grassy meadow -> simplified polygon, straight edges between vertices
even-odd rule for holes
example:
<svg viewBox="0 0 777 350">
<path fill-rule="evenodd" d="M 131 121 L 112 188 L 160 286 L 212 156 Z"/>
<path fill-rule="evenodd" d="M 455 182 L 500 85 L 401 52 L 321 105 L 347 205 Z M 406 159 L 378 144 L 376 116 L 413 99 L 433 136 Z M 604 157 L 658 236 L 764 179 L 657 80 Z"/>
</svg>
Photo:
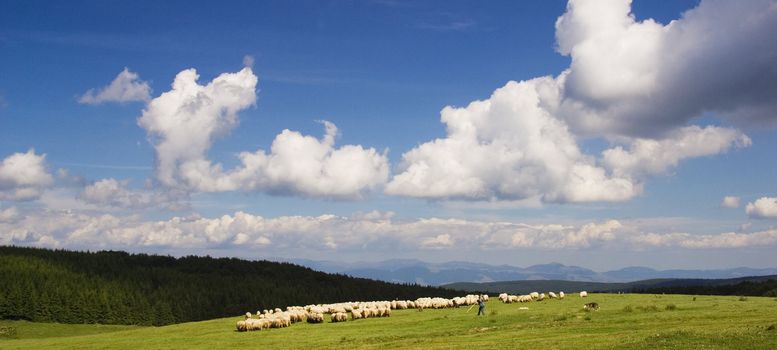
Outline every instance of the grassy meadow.
<svg viewBox="0 0 777 350">
<path fill-rule="evenodd" d="M 288 328 L 239 333 L 235 331 L 235 324 L 242 316 L 158 327 L 83 325 L 69 325 L 20 321 L 0 321 L 0 349 L 200 349 L 259 347 L 275 349 L 354 349 L 413 348 L 436 349 L 665 349 L 777 349 L 777 299 L 760 297 L 613 294 L 592 294 L 584 299 L 569 294 L 565 300 L 550 300 L 539 302 L 503 304 L 493 296 L 486 306 L 486 316 L 476 316 L 477 307 L 434 310 L 393 310 L 392 317 L 364 319 L 339 323 L 320 324 L 297 323 Z M 599 311 L 584 311 L 581 306 L 588 301 L 600 303 Z"/>
</svg>

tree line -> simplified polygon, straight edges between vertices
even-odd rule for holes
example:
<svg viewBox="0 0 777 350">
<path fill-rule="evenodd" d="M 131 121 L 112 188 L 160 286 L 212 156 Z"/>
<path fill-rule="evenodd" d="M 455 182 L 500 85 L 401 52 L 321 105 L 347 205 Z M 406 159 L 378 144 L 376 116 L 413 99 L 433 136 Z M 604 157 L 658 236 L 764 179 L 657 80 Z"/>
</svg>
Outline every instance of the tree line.
<svg viewBox="0 0 777 350">
<path fill-rule="evenodd" d="M 176 257 L 109 251 L 86 252 L 6 246 L 0 246 L 0 319 L 28 320 L 38 322 L 162 325 L 240 315 L 245 312 L 280 307 L 346 301 L 412 299 L 424 296 L 452 297 L 463 293 L 448 289 L 407 284 L 396 284 L 337 274 L 329 274 L 288 263 L 194 256 Z"/>
<path fill-rule="evenodd" d="M 777 279 L 770 279 L 761 281 L 745 281 L 734 284 L 716 285 L 697 285 L 644 288 L 632 290 L 634 293 L 657 294 L 677 294 L 700 295 L 722 295 L 745 296 L 756 296 L 777 297 Z"/>
</svg>

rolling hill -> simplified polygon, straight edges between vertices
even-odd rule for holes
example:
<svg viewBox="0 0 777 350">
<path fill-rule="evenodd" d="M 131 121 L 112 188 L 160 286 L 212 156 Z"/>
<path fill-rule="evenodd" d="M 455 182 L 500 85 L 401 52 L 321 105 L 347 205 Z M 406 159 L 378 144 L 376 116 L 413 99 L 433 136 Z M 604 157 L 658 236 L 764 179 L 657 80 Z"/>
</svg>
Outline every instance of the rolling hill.
<svg viewBox="0 0 777 350">
<path fill-rule="evenodd" d="M 462 293 L 453 290 L 407 284 L 397 284 L 320 272 L 289 263 L 191 256 L 177 258 L 166 256 L 127 253 L 115 251 L 83 252 L 2 246 L 0 250 L 0 319 L 25 320 L 44 322 L 161 325 L 231 316 L 260 309 L 350 300 L 374 300 L 415 299 L 422 296 L 454 296 Z"/>
</svg>

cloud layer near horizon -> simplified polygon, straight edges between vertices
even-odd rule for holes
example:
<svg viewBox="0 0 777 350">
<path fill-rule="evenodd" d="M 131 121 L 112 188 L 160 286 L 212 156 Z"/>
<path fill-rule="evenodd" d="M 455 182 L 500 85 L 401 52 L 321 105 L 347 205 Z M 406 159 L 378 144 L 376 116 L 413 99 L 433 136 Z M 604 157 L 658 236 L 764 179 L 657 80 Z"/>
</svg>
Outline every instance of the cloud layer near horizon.
<svg viewBox="0 0 777 350">
<path fill-rule="evenodd" d="M 6 200 L 11 201 L 22 201 L 38 199 L 46 188 L 50 187 L 54 183 L 53 178 L 46 168 L 45 155 L 38 155 L 32 149 L 25 153 L 15 153 L 7 157 L 0 162 L 0 201 Z"/>
<path fill-rule="evenodd" d="M 176 217 L 160 221 L 144 221 L 139 216 L 93 215 L 72 211 L 37 210 L 27 211 L 11 207 L 0 211 L 0 244 L 64 247 L 114 248 L 125 246 L 187 249 L 196 251 L 218 248 L 262 249 L 275 252 L 312 251 L 373 251 L 380 254 L 398 250 L 415 251 L 448 249 L 491 250 L 518 249 L 544 249 L 548 250 L 602 248 L 638 250 L 666 247 L 693 249 L 719 249 L 772 246 L 777 244 L 777 228 L 751 233 L 730 232 L 710 234 L 693 234 L 682 232 L 651 232 L 632 222 L 613 220 L 580 224 L 530 224 L 507 222 L 491 222 L 436 218 L 422 218 L 410 220 L 394 220 L 390 212 L 370 212 L 345 217 L 332 215 L 310 216 L 285 216 L 268 218 L 241 212 L 214 218 L 192 217 Z"/>
</svg>

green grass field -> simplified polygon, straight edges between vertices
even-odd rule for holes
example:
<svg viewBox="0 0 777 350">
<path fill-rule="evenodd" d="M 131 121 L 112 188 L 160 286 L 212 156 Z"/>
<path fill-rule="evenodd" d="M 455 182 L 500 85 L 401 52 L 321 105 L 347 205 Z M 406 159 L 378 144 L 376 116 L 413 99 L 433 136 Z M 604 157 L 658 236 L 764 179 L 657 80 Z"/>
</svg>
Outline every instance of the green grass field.
<svg viewBox="0 0 777 350">
<path fill-rule="evenodd" d="M 229 348 L 264 347 L 274 349 L 352 349 L 413 348 L 436 349 L 604 349 L 777 349 L 777 302 L 776 298 L 750 297 L 695 296 L 677 295 L 593 294 L 584 300 L 573 294 L 564 300 L 552 300 L 540 302 L 503 304 L 494 298 L 486 305 L 487 316 L 476 317 L 476 309 L 408 310 L 395 310 L 390 318 L 376 318 L 336 323 L 319 324 L 296 323 L 289 328 L 240 333 L 235 331 L 235 322 L 243 317 L 236 317 L 158 327 L 47 324 L 18 321 L 0 321 L 0 349 L 134 349 Z M 587 312 L 581 309 L 584 302 L 598 302 L 602 308 L 598 311 Z"/>
</svg>

